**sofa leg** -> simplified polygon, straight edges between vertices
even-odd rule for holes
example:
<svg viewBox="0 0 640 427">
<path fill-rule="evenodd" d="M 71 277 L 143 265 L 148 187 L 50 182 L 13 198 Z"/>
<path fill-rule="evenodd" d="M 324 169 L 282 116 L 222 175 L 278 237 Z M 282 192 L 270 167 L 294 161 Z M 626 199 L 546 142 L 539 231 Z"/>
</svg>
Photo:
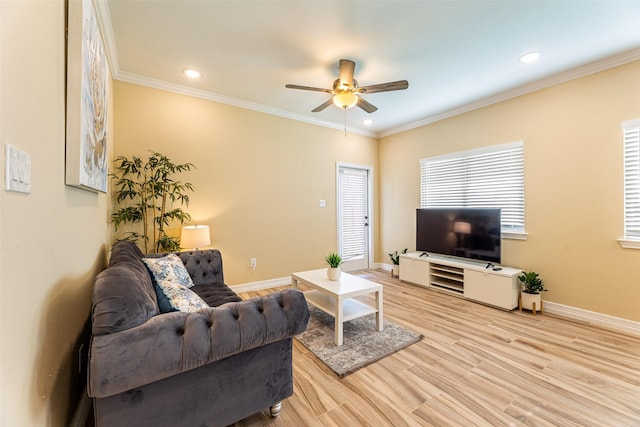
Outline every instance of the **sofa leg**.
<svg viewBox="0 0 640 427">
<path fill-rule="evenodd" d="M 270 414 L 272 418 L 275 418 L 279 416 L 282 409 L 282 402 L 278 402 L 268 408 L 270 409 Z"/>
</svg>

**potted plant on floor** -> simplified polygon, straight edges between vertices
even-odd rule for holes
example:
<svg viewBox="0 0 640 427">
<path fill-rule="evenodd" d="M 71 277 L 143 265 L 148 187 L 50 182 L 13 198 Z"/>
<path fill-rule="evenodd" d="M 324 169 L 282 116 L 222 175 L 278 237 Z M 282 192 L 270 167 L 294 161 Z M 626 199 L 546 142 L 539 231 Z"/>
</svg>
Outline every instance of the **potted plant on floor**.
<svg viewBox="0 0 640 427">
<path fill-rule="evenodd" d="M 130 225 L 128 230 L 120 238 L 133 241 L 140 246 L 144 253 L 155 252 L 171 252 L 180 250 L 180 242 L 178 237 L 168 236 L 167 229 L 173 221 L 182 224 L 190 220 L 190 215 L 181 207 L 189 205 L 189 193 L 195 189 L 191 183 L 176 180 L 176 175 L 189 171 L 195 166 L 191 163 L 177 164 L 158 152 L 152 151 L 147 160 L 134 156 L 130 158 L 119 156 L 114 162 L 114 171 L 111 175 L 115 205 L 111 218 L 117 233 L 119 226 Z"/>
<path fill-rule="evenodd" d="M 523 287 L 520 300 L 520 311 L 523 308 L 528 310 L 532 310 L 534 314 L 539 309 L 542 313 L 542 301 L 540 292 L 545 291 L 543 280 L 539 276 L 539 274 L 533 271 L 527 271 L 518 276 L 518 280 L 522 283 Z"/>
<path fill-rule="evenodd" d="M 329 267 L 327 270 L 327 275 L 329 279 L 335 281 L 339 279 L 341 272 L 339 267 L 342 262 L 341 256 L 334 252 L 332 252 L 325 256 L 325 260 Z"/>
<path fill-rule="evenodd" d="M 392 262 L 392 277 L 399 277 L 399 266 L 400 254 L 406 254 L 408 250 L 408 248 L 404 248 L 399 255 L 398 251 L 394 251 L 393 253 L 388 254 Z"/>
</svg>

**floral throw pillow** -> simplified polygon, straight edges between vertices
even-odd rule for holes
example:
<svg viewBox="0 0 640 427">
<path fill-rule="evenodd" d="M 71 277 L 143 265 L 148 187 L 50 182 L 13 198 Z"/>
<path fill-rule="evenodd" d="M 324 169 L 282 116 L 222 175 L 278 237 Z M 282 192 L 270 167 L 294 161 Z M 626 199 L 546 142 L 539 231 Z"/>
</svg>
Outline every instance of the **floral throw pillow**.
<svg viewBox="0 0 640 427">
<path fill-rule="evenodd" d="M 190 289 L 175 282 L 166 281 L 158 283 L 158 284 L 162 291 L 166 296 L 173 310 L 171 311 L 178 311 L 191 312 L 199 309 L 208 307 L 208 305 L 194 292 L 190 290 Z"/>
<path fill-rule="evenodd" d="M 161 313 L 173 311 L 194 311 L 208 306 L 198 295 L 189 289 L 194 286 L 193 282 L 182 262 L 178 256 L 174 254 L 170 254 L 160 258 L 143 258 L 143 261 L 150 271 L 154 278 L 154 285 Z"/>
<path fill-rule="evenodd" d="M 195 286 L 181 259 L 176 254 L 170 254 L 163 257 L 157 258 L 143 258 L 143 261 L 147 266 L 153 275 L 157 283 L 159 284 L 164 281 L 172 281 L 188 288 Z"/>
</svg>

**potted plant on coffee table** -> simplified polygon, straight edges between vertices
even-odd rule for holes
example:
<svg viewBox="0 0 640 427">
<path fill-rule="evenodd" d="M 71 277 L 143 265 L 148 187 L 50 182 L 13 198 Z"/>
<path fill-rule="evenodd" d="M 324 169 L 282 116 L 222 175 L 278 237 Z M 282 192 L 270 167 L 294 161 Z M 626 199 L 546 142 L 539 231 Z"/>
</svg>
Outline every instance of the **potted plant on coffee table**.
<svg viewBox="0 0 640 427">
<path fill-rule="evenodd" d="M 408 250 L 408 248 L 404 248 L 399 255 L 398 251 L 394 251 L 393 253 L 388 254 L 392 262 L 392 277 L 399 277 L 399 266 L 400 254 L 406 254 Z"/>
<path fill-rule="evenodd" d="M 545 291 L 543 280 L 539 276 L 539 274 L 533 271 L 525 271 L 517 279 L 522 283 L 523 287 L 521 291 L 520 303 L 519 304 L 520 312 L 523 309 L 532 310 L 534 315 L 538 309 L 542 314 L 543 308 L 543 304 L 540 292 Z"/>
<path fill-rule="evenodd" d="M 325 260 L 329 267 L 327 270 L 327 275 L 329 279 L 335 281 L 339 279 L 341 272 L 339 267 L 342 262 L 341 256 L 334 252 L 332 252 L 325 256 Z"/>
</svg>

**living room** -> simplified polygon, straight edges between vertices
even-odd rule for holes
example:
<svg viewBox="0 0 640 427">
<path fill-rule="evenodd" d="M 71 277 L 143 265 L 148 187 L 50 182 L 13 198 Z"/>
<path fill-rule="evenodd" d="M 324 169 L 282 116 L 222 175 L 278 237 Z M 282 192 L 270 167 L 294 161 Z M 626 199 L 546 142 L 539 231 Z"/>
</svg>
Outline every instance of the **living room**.
<svg viewBox="0 0 640 427">
<path fill-rule="evenodd" d="M 194 222 L 211 226 L 213 245 L 223 251 L 226 281 L 232 286 L 284 278 L 294 271 L 323 267 L 323 255 L 336 248 L 335 163 L 340 162 L 371 166 L 374 171 L 374 258 L 376 265 L 388 265 L 387 252 L 415 246 L 415 210 L 419 205 L 419 158 L 516 141 L 525 141 L 526 240 L 504 240 L 502 264 L 541 272 L 548 286 L 546 309 L 582 315 L 583 319 L 638 330 L 640 299 L 638 287 L 638 250 L 622 248 L 617 240 L 623 236 L 622 122 L 640 118 L 640 56 L 637 51 L 623 62 L 468 112 L 381 138 L 324 127 L 115 79 L 111 83 L 109 158 L 158 150 L 177 162 L 193 162 L 197 168 L 187 176 L 195 188 L 189 207 Z M 78 343 L 85 339 L 93 279 L 105 265 L 114 233 L 108 217 L 113 209 L 109 197 L 64 186 L 65 128 L 65 56 L 64 35 L 65 5 L 63 1 L 3 2 L 0 7 L 2 60 L 0 138 L 32 155 L 32 189 L 29 195 L 3 192 L 0 211 L 2 252 L 0 291 L 1 340 L 0 361 L 0 425 L 67 425 L 82 391 L 77 358 Z M 257 268 L 249 268 L 249 258 L 257 258 Z M 318 200 L 328 201 L 325 209 L 318 208 Z"/>
</svg>

